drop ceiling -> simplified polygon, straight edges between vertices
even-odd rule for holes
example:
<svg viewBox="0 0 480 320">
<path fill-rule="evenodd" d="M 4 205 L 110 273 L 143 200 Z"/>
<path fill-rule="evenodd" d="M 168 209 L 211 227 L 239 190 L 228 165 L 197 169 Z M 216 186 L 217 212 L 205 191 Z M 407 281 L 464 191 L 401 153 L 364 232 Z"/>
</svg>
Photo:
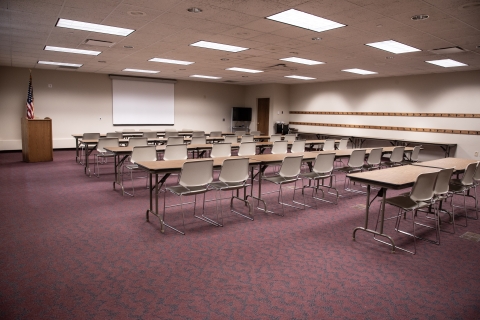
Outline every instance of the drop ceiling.
<svg viewBox="0 0 480 320">
<path fill-rule="evenodd" d="M 456 0 L 327 0 L 323 1 L 289 0 L 81 0 L 0 0 L 0 65 L 36 69 L 64 69 L 54 66 L 37 64 L 38 60 L 84 64 L 79 68 L 67 72 L 83 72 L 164 78 L 183 80 L 236 83 L 246 85 L 268 83 L 290 84 L 463 71 L 480 69 L 480 1 Z M 344 27 L 319 33 L 270 20 L 266 17 L 292 8 L 341 23 Z M 133 33 L 126 37 L 55 27 L 58 18 L 136 29 Z M 418 48 L 419 52 L 394 54 L 367 46 L 365 43 L 393 40 Z M 244 52 L 232 53 L 190 46 L 200 40 L 250 48 Z M 43 50 L 46 45 L 51 46 L 102 51 L 97 57 Z M 425 62 L 425 60 L 452 59 L 469 65 L 455 68 L 444 68 Z M 324 64 L 310 66 L 278 60 L 289 57 L 296 57 L 324 62 Z M 150 62 L 153 57 L 196 62 L 187 66 Z M 364 76 L 340 71 L 341 69 L 360 68 L 378 73 Z M 458 46 L 464 50 L 457 53 L 438 54 L 431 50 Z M 232 67 L 262 70 L 262 73 L 250 74 L 226 70 Z M 152 75 L 124 72 L 125 68 L 161 71 Z M 89 40 L 112 42 L 111 46 L 85 44 Z M 190 78 L 191 75 L 222 77 L 217 80 Z M 315 78 L 315 80 L 301 80 L 284 77 L 293 75 Z M 413 15 L 429 15 L 427 20 L 412 20 Z M 201 13 L 188 12 L 188 8 L 201 8 Z"/>
</svg>

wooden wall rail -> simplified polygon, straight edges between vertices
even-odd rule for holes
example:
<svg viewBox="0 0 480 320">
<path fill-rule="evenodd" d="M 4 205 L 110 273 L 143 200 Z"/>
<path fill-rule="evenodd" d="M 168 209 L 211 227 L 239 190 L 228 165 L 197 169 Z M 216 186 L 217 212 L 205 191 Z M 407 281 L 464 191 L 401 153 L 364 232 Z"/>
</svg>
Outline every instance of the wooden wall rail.
<svg viewBox="0 0 480 320">
<path fill-rule="evenodd" d="M 292 125 L 320 126 L 329 127 L 355 128 L 366 129 L 388 130 L 405 131 L 420 132 L 443 133 L 452 134 L 475 135 L 480 135 L 480 131 L 466 130 L 437 129 L 431 128 L 418 128 L 404 127 L 384 126 L 362 125 L 342 124 L 324 123 L 304 122 L 290 121 L 289 124 Z"/>
<path fill-rule="evenodd" d="M 472 114 L 440 113 L 409 113 L 387 112 L 347 112 L 325 111 L 290 111 L 289 114 L 296 114 L 327 115 L 343 115 L 366 116 L 389 116 L 412 117 L 436 117 L 459 118 L 480 118 L 480 114 Z"/>
</svg>

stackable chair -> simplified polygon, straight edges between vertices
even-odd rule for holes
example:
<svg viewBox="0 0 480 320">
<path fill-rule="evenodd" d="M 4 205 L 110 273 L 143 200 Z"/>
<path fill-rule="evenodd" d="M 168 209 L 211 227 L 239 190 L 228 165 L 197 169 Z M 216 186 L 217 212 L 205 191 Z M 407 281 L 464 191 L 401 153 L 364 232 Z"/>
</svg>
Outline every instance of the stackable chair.
<svg viewBox="0 0 480 320">
<path fill-rule="evenodd" d="M 306 140 L 296 140 L 294 141 L 293 142 L 290 150 L 292 154 L 293 153 L 305 152 L 305 148 Z"/>
<path fill-rule="evenodd" d="M 299 207 L 292 204 L 285 203 L 283 199 L 283 190 L 282 185 L 294 183 L 295 185 L 293 191 L 294 192 L 292 201 L 295 201 L 296 182 L 301 179 L 299 178 L 303 155 L 290 155 L 285 157 L 281 165 L 281 167 L 277 175 L 271 176 L 261 176 L 262 181 L 273 183 L 278 185 L 278 190 L 270 192 L 264 193 L 263 192 L 262 197 L 267 194 L 274 193 L 278 193 L 278 203 L 282 205 L 282 213 L 280 214 L 267 210 L 267 206 L 265 201 L 262 201 L 264 205 L 264 208 L 257 208 L 266 212 L 270 212 L 282 216 L 284 216 L 285 211 L 283 206 L 288 206 L 300 209 L 304 209 L 305 205 L 305 199 L 303 193 L 303 207 Z"/>
<path fill-rule="evenodd" d="M 288 141 L 282 140 L 284 141 L 275 141 L 273 144 L 271 151 L 272 154 L 283 154 L 287 153 L 288 149 Z"/>
<path fill-rule="evenodd" d="M 96 147 L 94 145 L 90 145 L 88 148 L 88 150 L 86 150 L 86 145 L 82 143 L 81 145 L 80 143 L 81 153 L 79 163 L 83 165 L 86 162 L 82 162 L 82 156 L 84 160 Z M 82 137 L 82 140 L 96 140 L 100 139 L 100 133 L 84 133 Z"/>
<path fill-rule="evenodd" d="M 335 140 L 331 139 L 327 139 L 323 145 L 322 151 L 334 151 L 335 149 Z"/>
<path fill-rule="evenodd" d="M 372 148 L 367 158 L 366 162 L 363 166 L 362 170 L 365 171 L 369 171 L 377 169 L 380 169 L 382 153 L 383 153 L 383 148 Z"/>
<path fill-rule="evenodd" d="M 305 173 L 300 174 L 300 178 L 304 179 L 308 179 L 309 182 L 308 185 L 304 185 L 302 189 L 302 194 L 304 194 L 306 188 L 312 188 L 312 198 L 318 200 L 338 204 L 338 196 L 339 198 L 338 190 L 333 186 L 332 181 L 335 177 L 333 173 L 335 156 L 335 153 L 325 153 L 323 154 L 318 154 L 316 158 L 311 172 Z M 334 189 L 336 197 L 334 202 L 325 199 L 325 194 L 323 188 L 327 189 L 329 194 L 334 194 L 329 191 Z M 322 193 L 322 198 L 318 198 L 317 194 L 318 194 L 319 189 Z M 325 179 L 329 179 L 329 183 L 327 185 L 324 183 Z"/>
<path fill-rule="evenodd" d="M 234 135 L 227 135 L 226 137 L 225 135 L 224 142 L 227 143 L 238 143 L 238 136 Z"/>
<path fill-rule="evenodd" d="M 130 157 L 129 164 L 124 164 L 122 171 L 122 186 L 124 181 L 123 176 L 124 178 L 126 169 L 130 174 L 130 178 L 132 182 L 132 193 L 128 193 L 124 188 L 124 194 L 126 193 L 127 195 L 134 196 L 135 191 L 134 187 L 134 183 L 133 172 L 138 171 L 143 171 L 138 166 L 137 162 L 144 161 L 156 161 L 157 159 L 156 146 L 151 146 L 144 145 L 142 146 L 135 146 Z M 148 175 L 141 177 L 137 178 L 145 178 L 147 188 L 147 180 Z"/>
<path fill-rule="evenodd" d="M 206 144 L 206 137 L 204 136 L 192 136 L 191 141 L 190 139 L 190 144 L 195 145 L 202 144 Z M 195 158 L 195 150 L 191 150 L 190 153 L 192 156 L 192 158 Z M 201 150 L 197 150 L 197 157 L 200 157 L 200 154 Z"/>
<path fill-rule="evenodd" d="M 261 132 L 259 131 L 251 131 L 250 134 L 254 136 L 260 136 L 261 134 Z"/>
<path fill-rule="evenodd" d="M 129 147 L 142 146 L 146 146 L 148 143 L 148 139 L 145 137 L 133 137 L 128 140 L 128 145 Z"/>
<path fill-rule="evenodd" d="M 153 131 L 145 131 L 142 133 L 142 137 L 151 138 L 157 138 L 157 132 Z"/>
<path fill-rule="evenodd" d="M 241 136 L 241 142 L 254 142 L 254 136 L 252 135 L 245 135 Z"/>
<path fill-rule="evenodd" d="M 187 145 L 185 144 L 179 144 L 175 145 L 167 145 L 165 148 L 164 154 L 163 156 L 163 160 L 185 160 L 188 158 Z"/>
<path fill-rule="evenodd" d="M 271 135 L 269 140 L 271 141 L 269 142 L 281 141 L 282 139 L 282 135 L 278 134 L 273 134 L 274 135 Z"/>
<path fill-rule="evenodd" d="M 206 160 L 194 161 L 190 161 L 183 164 L 178 185 L 171 186 L 165 188 L 164 196 L 163 221 L 164 225 L 185 236 L 185 214 L 184 205 L 193 204 L 193 216 L 196 218 L 209 223 L 215 226 L 221 226 L 223 225 L 205 216 L 205 195 L 209 190 L 208 185 L 213 181 L 213 159 L 204 159 Z M 183 231 L 166 223 L 166 209 L 169 208 L 177 207 L 180 206 L 182 217 L 183 227 Z M 166 204 L 167 200 L 166 196 L 167 192 L 180 197 L 180 202 L 181 203 L 167 206 Z M 199 195 L 203 193 L 202 212 L 200 216 L 196 214 L 197 195 Z M 194 197 L 193 201 L 188 202 L 184 202 L 182 198 L 186 196 L 192 196 Z"/>
<path fill-rule="evenodd" d="M 246 134 L 246 131 L 236 131 L 234 132 L 237 137 L 240 137 Z"/>
<path fill-rule="evenodd" d="M 419 156 L 420 151 L 422 147 L 420 144 L 419 146 L 415 146 L 412 151 L 410 155 L 409 159 L 405 160 L 402 161 L 402 164 L 405 165 L 406 165 L 418 162 Z"/>
<path fill-rule="evenodd" d="M 366 149 L 356 149 L 352 151 L 352 152 L 349 158 L 348 164 L 344 167 L 338 168 L 335 170 L 348 174 L 362 171 L 365 159 Z M 365 193 L 362 191 L 350 188 L 350 180 L 345 176 L 344 185 L 344 190 L 352 192 Z M 347 183 L 348 180 L 348 185 Z"/>
<path fill-rule="evenodd" d="M 205 137 L 205 132 L 203 131 L 193 131 L 192 133 L 192 137 Z"/>
<path fill-rule="evenodd" d="M 387 198 L 384 202 L 399 209 L 397 216 L 395 227 L 395 230 L 401 233 L 413 237 L 414 243 L 414 250 L 412 251 L 396 246 L 399 249 L 408 252 L 412 254 L 416 254 L 416 240 L 417 238 L 438 244 L 439 237 L 438 230 L 439 230 L 438 223 L 438 213 L 435 209 L 435 226 L 437 237 L 436 241 L 423 238 L 416 235 L 416 226 L 421 224 L 416 222 L 417 212 L 420 208 L 424 208 L 432 205 L 434 200 L 436 180 L 439 172 L 435 171 L 436 172 L 424 173 L 419 175 L 416 180 L 410 194 Z M 400 229 L 400 224 L 403 215 L 406 215 L 406 212 L 412 212 L 412 220 L 413 232 L 411 233 Z M 378 223 L 378 217 L 377 219 L 377 225 Z M 378 241 L 382 240 L 376 239 Z"/>
<path fill-rule="evenodd" d="M 184 137 L 182 136 L 171 136 L 167 138 L 167 143 L 165 144 L 170 145 L 183 144 L 184 142 Z"/>
<path fill-rule="evenodd" d="M 241 142 L 238 152 L 238 156 L 246 156 L 255 155 L 256 153 L 256 143 L 254 142 L 243 142 L 242 144 Z"/>
<path fill-rule="evenodd" d="M 394 147 L 391 155 L 389 159 L 389 160 L 383 162 L 381 165 L 386 167 L 390 167 L 401 166 L 403 159 L 405 146 L 398 146 Z"/>
<path fill-rule="evenodd" d="M 98 177 L 99 179 L 100 175 L 100 169 L 99 165 L 102 164 L 106 164 L 108 158 L 112 158 L 116 155 L 115 154 L 106 150 L 105 151 L 105 147 L 118 147 L 119 145 L 119 139 L 117 138 L 100 138 L 98 142 L 96 150 L 97 152 L 94 156 L 95 162 L 94 171 L 94 175 Z"/>
<path fill-rule="evenodd" d="M 222 135 L 222 131 L 211 131 L 209 135 L 211 137 L 221 137 Z"/>
<path fill-rule="evenodd" d="M 287 134 L 284 136 L 284 140 L 287 141 L 292 142 L 296 140 L 296 134 Z"/>
<path fill-rule="evenodd" d="M 123 133 L 121 132 L 107 132 L 106 137 L 109 138 L 114 138 L 123 139 Z"/>
<path fill-rule="evenodd" d="M 231 155 L 231 143 L 217 143 L 212 145 L 212 149 L 210 155 L 211 158 L 224 157 L 230 157 Z"/>
<path fill-rule="evenodd" d="M 452 194 L 452 207 L 453 205 L 453 195 L 463 195 L 463 205 L 465 213 L 465 228 L 468 223 L 468 218 L 466 203 L 466 198 L 469 197 L 474 198 L 475 202 L 475 207 L 476 217 L 473 219 L 478 219 L 478 202 L 476 196 L 476 187 L 474 177 L 476 178 L 477 182 L 480 178 L 480 173 L 478 173 L 479 169 L 478 162 L 474 162 L 476 163 L 471 163 L 467 166 L 463 175 L 461 179 L 452 179 L 449 186 L 449 190 Z M 470 190 L 474 188 L 474 195 L 470 195 Z"/>
<path fill-rule="evenodd" d="M 446 201 L 453 196 L 449 189 L 450 182 L 452 174 L 453 174 L 454 168 L 448 168 L 440 170 L 438 174 L 435 186 L 433 202 L 438 206 L 436 208 L 438 212 L 439 226 L 440 228 L 442 221 L 440 218 L 440 213 L 447 213 L 453 226 L 453 230 L 451 233 L 455 234 L 455 220 L 454 207 L 451 202 L 452 211 L 450 212 L 444 209 L 443 204 L 448 202 Z M 440 229 L 440 231 L 446 231 Z"/>
<path fill-rule="evenodd" d="M 340 150 L 344 150 L 348 149 L 348 143 L 349 139 L 347 138 L 342 138 L 339 143 L 337 149 Z M 341 158 L 337 158 L 336 161 L 340 166 L 344 166 L 344 164 Z M 330 151 L 329 149 L 328 151 Z"/>
<path fill-rule="evenodd" d="M 167 130 L 166 129 L 164 137 L 166 138 L 173 137 L 178 137 L 178 133 L 177 131 Z"/>
<path fill-rule="evenodd" d="M 227 199 L 230 199 L 230 211 L 248 219 L 254 220 L 250 203 L 246 199 L 246 189 L 249 185 L 247 181 L 249 177 L 249 158 L 232 158 L 224 160 L 221 171 L 220 170 L 219 180 L 209 184 L 209 189 L 216 190 L 216 210 L 220 212 L 221 222 L 223 226 L 222 192 L 223 191 L 231 191 L 231 196 Z M 248 215 L 243 214 L 233 209 L 233 205 L 234 199 L 244 203 L 248 208 Z M 243 199 L 239 195 L 239 190 L 243 188 Z"/>
</svg>

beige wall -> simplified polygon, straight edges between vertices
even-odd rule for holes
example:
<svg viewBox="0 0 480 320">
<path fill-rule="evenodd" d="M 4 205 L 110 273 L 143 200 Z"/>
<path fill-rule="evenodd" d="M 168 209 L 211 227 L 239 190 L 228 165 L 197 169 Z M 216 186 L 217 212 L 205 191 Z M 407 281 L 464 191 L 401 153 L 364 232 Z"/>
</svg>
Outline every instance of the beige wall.
<svg viewBox="0 0 480 320">
<path fill-rule="evenodd" d="M 296 85 L 290 86 L 290 110 L 313 111 L 370 112 L 453 113 L 475 113 L 480 114 L 480 71 L 470 71 L 439 74 L 401 77 L 368 79 Z M 480 118 L 470 119 L 415 117 L 348 116 L 332 115 L 290 115 L 290 121 L 349 124 L 399 126 L 412 127 L 469 130 L 480 130 Z M 474 158 L 474 152 L 480 151 L 480 136 L 434 133 L 427 133 L 366 129 L 302 126 L 294 125 L 301 131 L 332 133 L 348 135 L 353 135 L 454 143 L 458 144 L 456 156 L 470 158 Z M 440 148 L 427 147 L 427 151 L 437 156 L 442 152 Z"/>
<path fill-rule="evenodd" d="M 70 71 L 57 71 L 34 69 L 32 73 L 35 102 L 35 116 L 40 118 L 49 117 L 53 120 L 53 136 L 54 148 L 68 148 L 75 146 L 71 133 L 98 132 L 104 133 L 125 128 L 112 125 L 112 87 L 110 78 L 104 74 L 83 73 Z M 215 130 L 230 131 L 231 107 L 244 106 L 245 87 L 228 84 L 223 84 L 204 82 L 180 81 L 175 84 L 175 128 L 180 130 L 184 128 L 204 130 Z M 5 67 L 0 67 L 0 150 L 21 150 L 21 142 L 20 118 L 24 116 L 29 74 L 28 69 Z M 149 127 L 144 128 L 155 129 L 163 129 L 166 127 Z M 142 127 L 127 127 L 139 129 Z"/>
</svg>

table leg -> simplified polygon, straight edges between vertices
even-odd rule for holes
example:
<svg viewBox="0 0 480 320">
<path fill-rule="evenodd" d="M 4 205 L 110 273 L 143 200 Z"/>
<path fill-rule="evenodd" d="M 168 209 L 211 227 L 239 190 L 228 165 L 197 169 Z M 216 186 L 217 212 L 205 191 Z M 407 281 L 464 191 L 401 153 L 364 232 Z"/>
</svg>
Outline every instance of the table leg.
<svg viewBox="0 0 480 320">
<path fill-rule="evenodd" d="M 152 175 L 154 174 L 149 172 L 149 203 L 150 205 L 146 212 L 146 220 L 148 223 L 149 219 L 149 215 L 150 213 L 158 217 L 160 221 L 161 225 L 161 232 L 164 233 L 165 229 L 165 224 L 161 216 L 158 211 L 158 203 L 159 193 L 161 188 L 167 179 L 170 175 L 170 173 L 166 173 L 160 180 L 159 182 L 158 177 L 158 173 L 155 174 L 155 183 L 153 186 L 152 181 Z M 153 210 L 153 193 L 155 189 L 155 210 Z"/>
<path fill-rule="evenodd" d="M 80 162 L 79 155 L 79 137 L 75 137 L 76 151 L 76 162 L 78 163 Z"/>
</svg>

